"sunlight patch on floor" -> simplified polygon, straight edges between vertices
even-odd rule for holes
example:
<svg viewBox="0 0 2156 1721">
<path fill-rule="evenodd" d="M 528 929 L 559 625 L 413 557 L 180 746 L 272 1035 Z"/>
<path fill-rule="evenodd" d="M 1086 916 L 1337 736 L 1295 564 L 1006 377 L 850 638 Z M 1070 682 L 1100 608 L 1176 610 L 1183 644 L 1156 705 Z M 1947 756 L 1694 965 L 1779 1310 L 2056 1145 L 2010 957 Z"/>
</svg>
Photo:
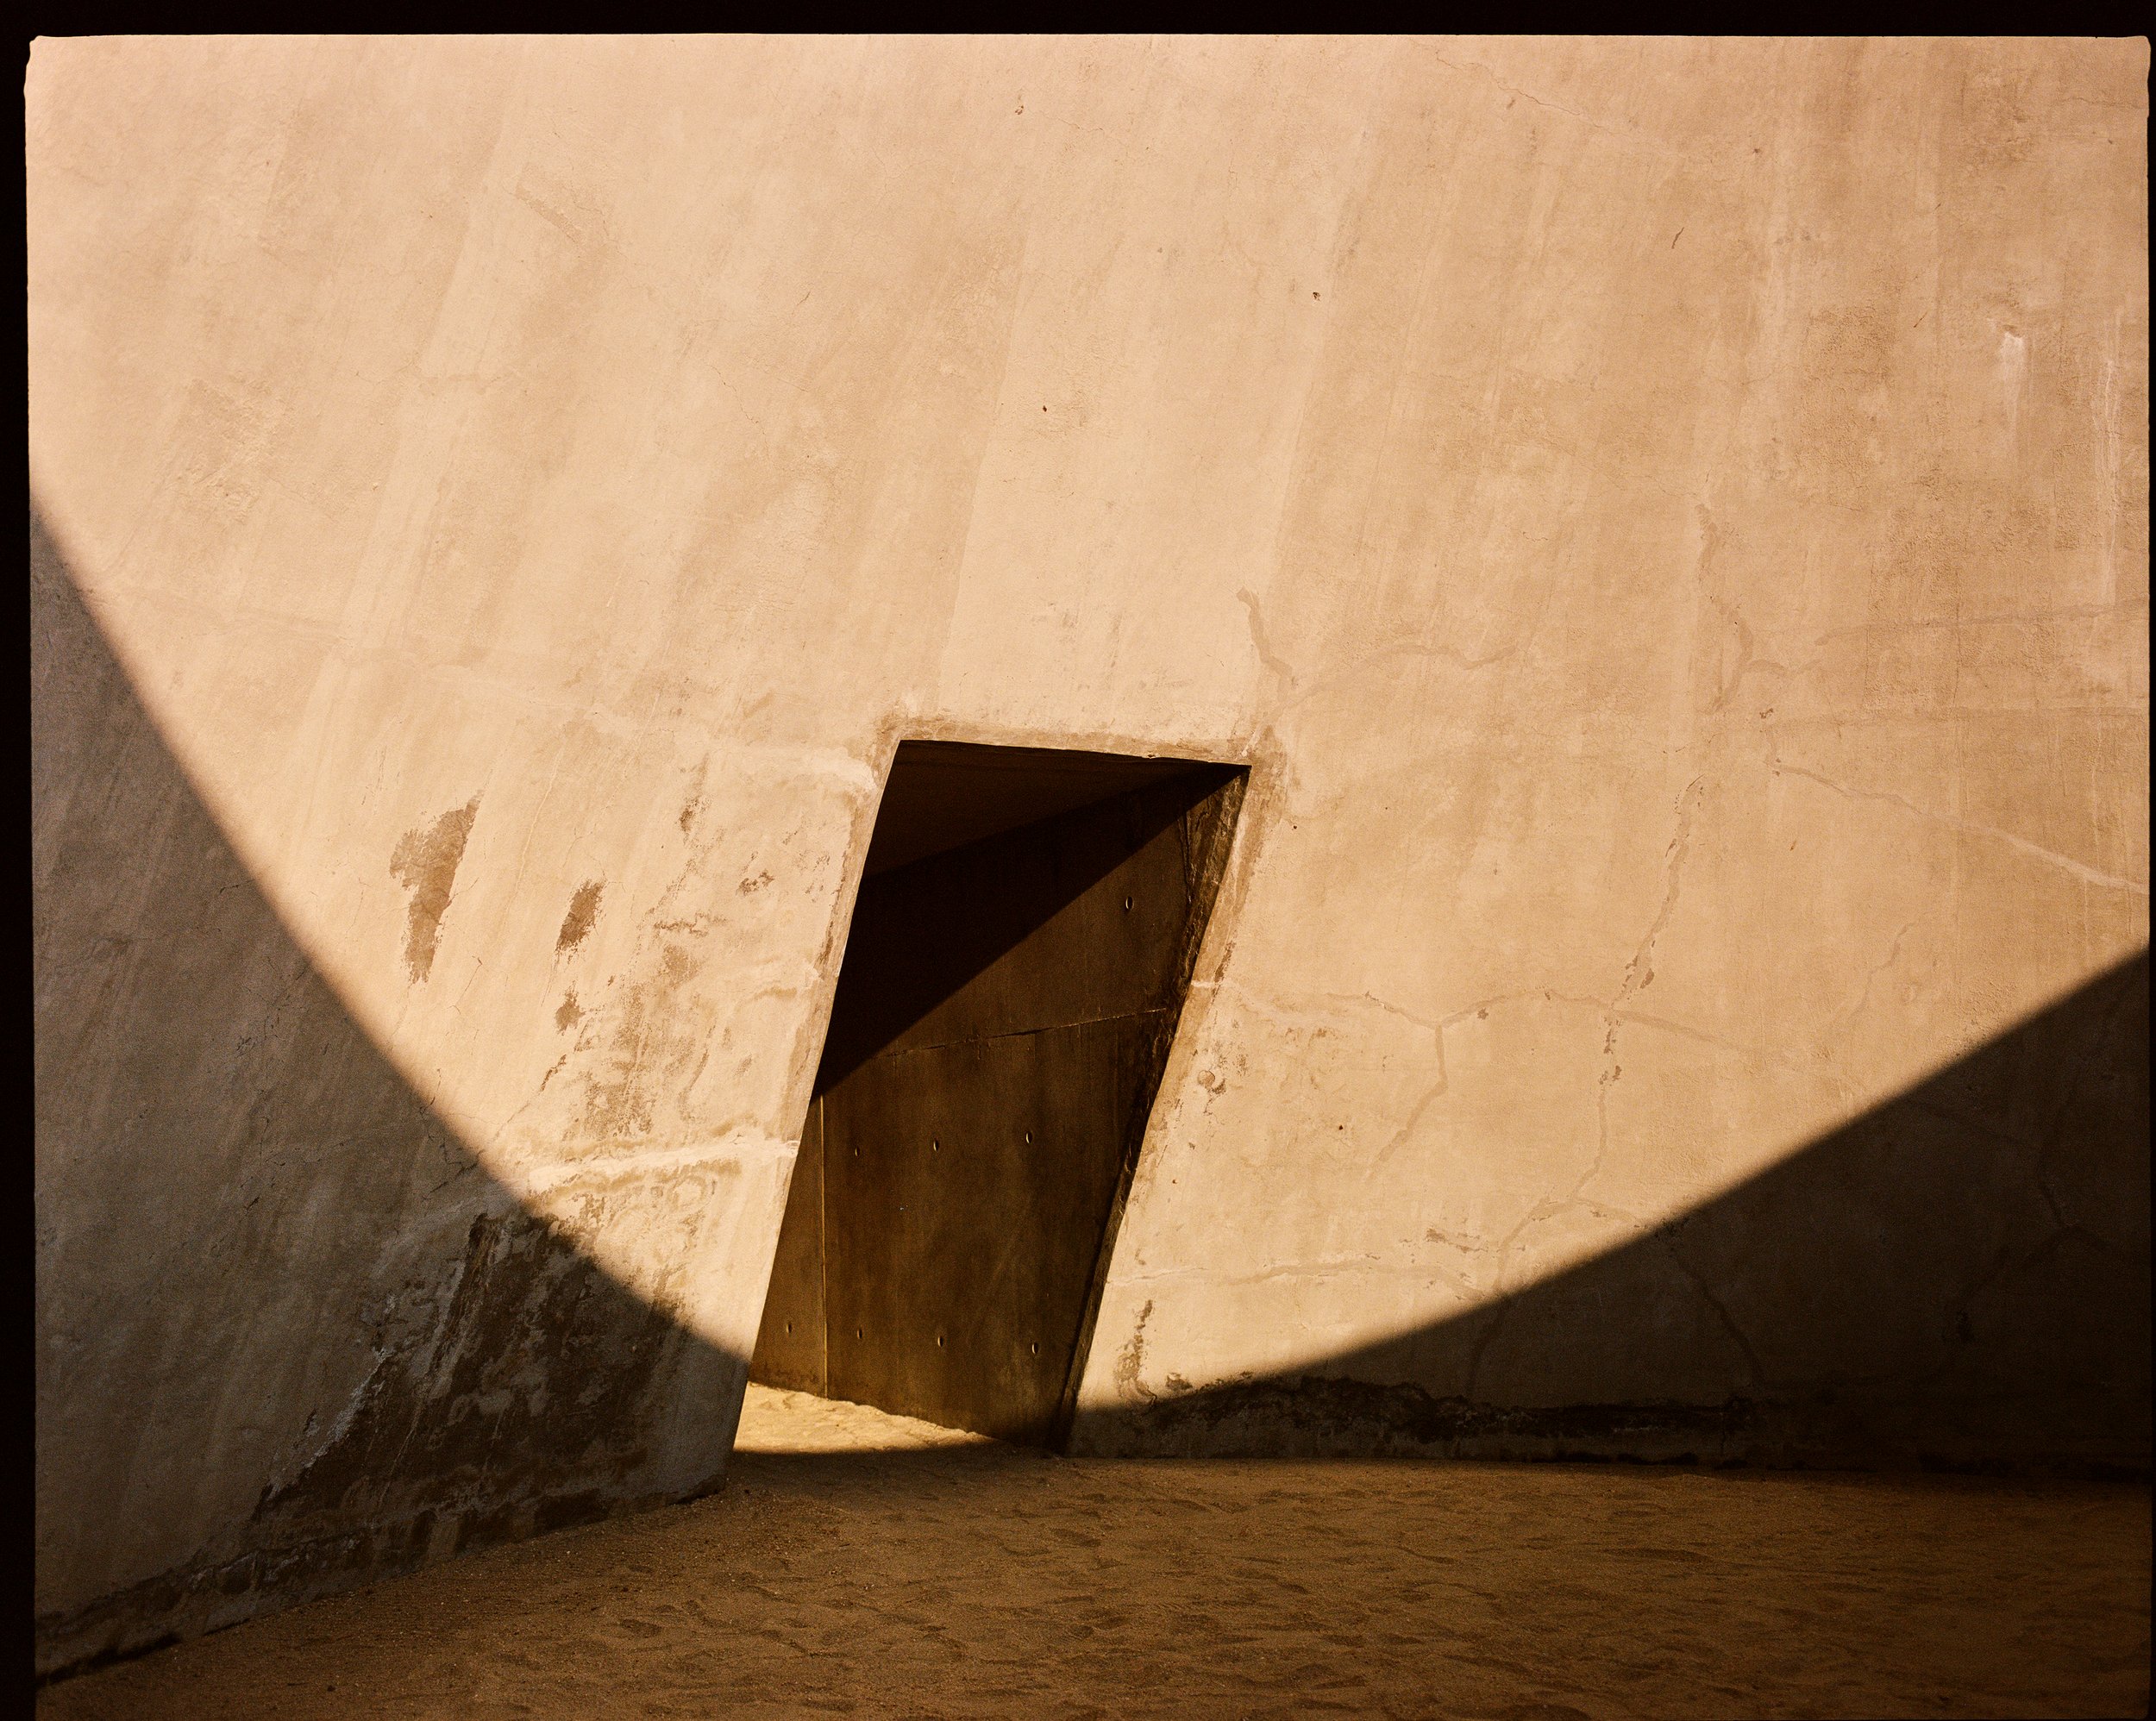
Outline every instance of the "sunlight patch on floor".
<svg viewBox="0 0 2156 1721">
<path fill-rule="evenodd" d="M 748 1386 L 733 1450 L 745 1454 L 786 1454 L 911 1450 L 944 1447 L 994 1444 L 989 1436 L 887 1412 L 870 1406 L 751 1383 Z"/>
</svg>

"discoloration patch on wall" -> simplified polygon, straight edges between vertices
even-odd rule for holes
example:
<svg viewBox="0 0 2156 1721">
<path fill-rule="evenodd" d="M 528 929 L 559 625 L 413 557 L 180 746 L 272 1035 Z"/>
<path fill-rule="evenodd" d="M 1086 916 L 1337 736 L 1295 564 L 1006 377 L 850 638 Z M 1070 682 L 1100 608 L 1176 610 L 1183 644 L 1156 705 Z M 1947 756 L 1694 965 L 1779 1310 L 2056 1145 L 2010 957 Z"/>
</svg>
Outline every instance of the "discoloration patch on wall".
<svg viewBox="0 0 2156 1721">
<path fill-rule="evenodd" d="M 370 1041 L 295 943 L 160 741 L 42 532 L 32 534 L 39 876 L 72 879 L 38 915 L 39 1398 L 37 1665 L 45 1672 L 201 1630 L 482 1543 L 698 1489 L 722 1470 L 743 1370 L 694 1280 L 729 1256 L 742 1148 L 650 1169 L 632 1164 L 517 1200 Z M 122 930 L 140 902 L 185 917 L 154 944 Z M 96 1079 L 55 1080 L 53 1061 L 104 1046 Z M 111 1236 L 142 1263 L 141 1280 L 118 1280 Z"/>
<path fill-rule="evenodd" d="M 462 1255 L 442 1274 L 417 1279 L 366 1312 L 376 1361 L 354 1394 L 328 1423 L 311 1412 L 302 1439 L 323 1429 L 310 1453 L 264 1486 L 251 1517 L 179 1566 L 78 1609 L 40 1617 L 41 1662 L 47 1666 L 144 1647 L 159 1633 L 190 1635 L 248 1615 L 266 1599 L 292 1600 L 405 1571 L 422 1562 L 693 1495 L 717 1481 L 718 1468 L 683 1472 L 679 1425 L 684 1415 L 723 1427 L 745 1365 L 704 1346 L 681 1326 L 675 1299 L 630 1292 L 596 1266 L 572 1229 L 516 1210 L 498 1192 L 468 1223 Z"/>
<path fill-rule="evenodd" d="M 414 984 L 424 982 L 431 973 L 443 917 L 451 902 L 455 878 L 479 803 L 477 795 L 465 805 L 441 816 L 429 825 L 409 831 L 398 845 L 391 861 L 391 873 L 411 892 L 404 955 L 407 971 Z"/>
<path fill-rule="evenodd" d="M 617 1489 L 647 1464 L 652 1415 L 682 1342 L 668 1312 L 624 1291 L 553 1224 L 512 1211 L 479 1213 L 469 1223 L 462 1257 L 447 1283 L 411 1285 L 375 1311 L 379 1359 L 327 1443 L 288 1480 L 266 1486 L 253 1515 L 257 1524 L 298 1525 L 317 1518 L 326 1532 L 355 1521 L 411 1519 L 422 1511 L 481 1517 L 511 1502 L 551 1499 L 556 1517 Z"/>
<path fill-rule="evenodd" d="M 603 892 L 603 883 L 593 879 L 580 886 L 573 897 L 556 938 L 555 948 L 558 955 L 572 954 L 589 935 L 596 921 Z"/>
</svg>

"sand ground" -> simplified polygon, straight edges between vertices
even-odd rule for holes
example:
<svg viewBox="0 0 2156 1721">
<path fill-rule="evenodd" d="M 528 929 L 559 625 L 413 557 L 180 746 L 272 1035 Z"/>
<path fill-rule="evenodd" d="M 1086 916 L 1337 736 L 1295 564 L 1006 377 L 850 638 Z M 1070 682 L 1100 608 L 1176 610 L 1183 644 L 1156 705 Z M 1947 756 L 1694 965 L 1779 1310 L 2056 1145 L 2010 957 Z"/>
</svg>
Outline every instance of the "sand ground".
<svg viewBox="0 0 2156 1721">
<path fill-rule="evenodd" d="M 753 1389 L 727 1486 L 707 1500 L 461 1558 L 47 1687 L 37 1710 L 44 1717 L 423 1717 L 1304 1715 L 1327 1712 L 1547 1721 L 1574 1716 L 2118 1716 L 2148 1712 L 2151 1519 L 2147 1486 L 1564 1466 L 1064 1460 L 799 1395 Z"/>
</svg>

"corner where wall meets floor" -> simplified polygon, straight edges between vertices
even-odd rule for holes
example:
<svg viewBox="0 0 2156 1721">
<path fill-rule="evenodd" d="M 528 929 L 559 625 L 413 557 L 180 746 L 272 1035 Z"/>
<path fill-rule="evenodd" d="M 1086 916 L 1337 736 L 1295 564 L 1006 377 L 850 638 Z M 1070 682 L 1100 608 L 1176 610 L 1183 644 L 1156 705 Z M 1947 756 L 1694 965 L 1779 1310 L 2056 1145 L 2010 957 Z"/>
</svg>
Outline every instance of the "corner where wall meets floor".
<svg viewBox="0 0 2156 1721">
<path fill-rule="evenodd" d="M 1049 1432 L 1068 1454 L 1407 1454 L 2145 1475 L 2149 1453 L 2147 75 L 2140 39 L 112 36 L 38 39 L 25 75 L 33 707 L 38 1667 L 55 1673 L 522 1537 L 724 1492 L 819 1075 L 891 868 L 870 862 L 906 746 L 1114 756 L 1158 792 L 1163 760 L 1244 774 L 1225 849 L 1163 884 L 1183 913 L 1173 1029 L 1132 1061 L 1125 1133 Z"/>
</svg>

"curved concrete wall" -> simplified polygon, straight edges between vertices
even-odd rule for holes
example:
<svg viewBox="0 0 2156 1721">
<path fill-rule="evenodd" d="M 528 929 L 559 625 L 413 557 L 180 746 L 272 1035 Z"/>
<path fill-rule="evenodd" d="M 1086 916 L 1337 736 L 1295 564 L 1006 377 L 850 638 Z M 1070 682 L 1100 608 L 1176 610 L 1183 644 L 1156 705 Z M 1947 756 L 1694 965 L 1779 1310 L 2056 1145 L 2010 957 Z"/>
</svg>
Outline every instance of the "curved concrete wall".
<svg viewBox="0 0 2156 1721">
<path fill-rule="evenodd" d="M 40 41 L 28 72 L 32 488 L 51 546 L 39 659 L 40 1594 L 50 1661 L 304 1586 L 246 1561 L 366 1531 L 349 1570 L 566 1487 L 603 1504 L 707 1482 L 722 1466 L 878 790 L 902 735 L 1081 747 L 1250 762 L 1251 793 L 1124 1221 L 1081 1402 L 1104 1443 L 1206 1442 L 1158 1407 L 1245 1386 L 1225 1427 L 1351 1440 L 1424 1421 L 1440 1446 L 2146 1462 L 2147 1281 L 2146 1079 L 2116 1052 L 2147 937 L 2146 44 L 2124 42 L 200 40 Z M 484 1215 L 558 1241 L 685 1346 L 594 1476 L 545 1463 L 567 1362 L 532 1361 L 517 1456 L 465 1458 L 448 1433 L 509 1403 L 509 1383 L 452 1380 Z M 381 1404 L 446 1442 L 429 1483 L 329 1495 L 314 1541 L 263 1518 Z M 1894 1126 L 1823 1185 L 1689 1254 L 1669 1229 L 1959 1079 L 1931 1136 Z M 1509 1320 L 1535 1289 L 1652 1255 L 1652 1269 Z M 158 967 L 226 927 L 230 958 Z M 1400 1416 L 1312 1374 L 1408 1398 Z M 1802 1405 L 1870 1405 L 1830 1429 Z"/>
</svg>

